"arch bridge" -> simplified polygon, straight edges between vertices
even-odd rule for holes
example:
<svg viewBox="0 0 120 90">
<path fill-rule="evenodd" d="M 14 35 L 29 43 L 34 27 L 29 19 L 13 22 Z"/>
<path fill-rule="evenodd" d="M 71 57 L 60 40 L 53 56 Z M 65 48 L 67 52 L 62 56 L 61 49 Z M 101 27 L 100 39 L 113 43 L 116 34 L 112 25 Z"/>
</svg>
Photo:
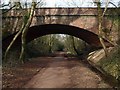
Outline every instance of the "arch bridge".
<svg viewBox="0 0 120 90">
<path fill-rule="evenodd" d="M 35 10 L 34 16 L 32 21 L 31 26 L 28 31 L 26 38 L 27 38 L 27 42 L 29 42 L 34 39 L 44 35 L 51 34 L 66 34 L 74 36 L 79 38 L 83 40 L 92 46 L 95 47 L 99 48 L 102 47 L 102 46 L 99 40 L 98 35 L 98 26 L 97 13 L 97 9 L 95 8 L 39 8 Z M 12 23 L 16 23 L 15 22 L 17 18 L 22 18 L 23 15 L 18 14 L 21 12 L 19 10 L 15 11 L 13 10 L 4 16 L 3 17 L 3 22 L 5 22 L 9 20 L 11 20 Z M 103 23 L 104 28 L 108 28 L 111 27 L 112 21 L 108 19 L 107 18 L 109 11 L 113 10 L 114 12 L 114 9 L 110 8 L 104 18 Z M 16 31 L 11 35 L 9 36 L 4 39 L 3 40 L 3 48 L 6 48 L 9 44 L 10 42 L 18 31 Z M 20 45 L 21 41 L 21 35 L 20 35 L 15 42 L 14 46 L 19 45 Z M 107 47 L 114 46 L 106 40 L 104 38 L 105 44 Z M 24 13 L 27 10 L 23 10 Z"/>
</svg>

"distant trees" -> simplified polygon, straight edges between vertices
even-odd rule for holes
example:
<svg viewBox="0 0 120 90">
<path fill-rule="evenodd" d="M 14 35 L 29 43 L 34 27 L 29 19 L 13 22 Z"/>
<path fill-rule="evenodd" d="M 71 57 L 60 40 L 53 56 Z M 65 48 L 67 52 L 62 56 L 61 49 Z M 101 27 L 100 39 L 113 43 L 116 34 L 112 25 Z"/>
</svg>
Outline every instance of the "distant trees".
<svg viewBox="0 0 120 90">
<path fill-rule="evenodd" d="M 77 42 L 74 41 L 76 41 L 74 37 L 72 36 L 66 36 L 66 42 L 65 40 L 67 50 L 72 53 L 75 54 L 79 55 L 79 53 L 80 49 L 79 51 L 77 45 L 76 47 Z"/>
<path fill-rule="evenodd" d="M 51 34 L 50 35 L 46 35 L 36 39 L 32 41 L 27 46 L 27 50 L 29 54 L 30 52 L 34 54 L 39 56 L 42 55 L 53 53 L 57 51 L 65 51 L 70 53 L 68 54 L 76 55 L 80 55 L 84 53 L 85 52 L 87 52 L 88 48 L 88 44 L 78 38 L 77 38 L 73 36 L 67 35 Z"/>
<path fill-rule="evenodd" d="M 27 52 L 31 54 L 32 53 L 35 55 L 39 56 L 53 53 L 57 51 L 63 51 L 64 47 L 64 43 L 61 42 L 59 38 L 59 35 L 55 34 L 49 34 L 51 35 L 46 35 L 38 38 L 30 42 L 27 46 Z"/>
<path fill-rule="evenodd" d="M 64 44 L 61 40 L 60 42 L 59 35 L 57 34 L 50 34 L 52 35 L 48 35 L 49 40 L 48 38 L 49 45 L 48 43 L 49 47 L 49 52 L 51 53 L 55 51 L 63 51 L 64 47 Z"/>
<path fill-rule="evenodd" d="M 43 36 L 34 40 L 29 44 L 28 45 L 27 49 L 32 53 L 31 50 L 34 52 L 35 50 L 35 54 L 37 51 L 39 55 L 42 55 L 56 52 L 57 51 L 65 51 L 70 53 L 71 54 L 76 55 L 80 55 L 84 53 L 86 50 L 87 52 L 88 46 L 88 44 L 81 40 L 73 36 L 67 35 L 51 34 L 49 35 Z"/>
<path fill-rule="evenodd" d="M 80 39 L 73 36 L 65 35 L 64 39 L 65 49 L 72 54 L 76 55 L 80 55 L 84 53 L 84 51 L 86 51 L 88 47 L 87 48 L 87 43 L 86 43 Z"/>
</svg>

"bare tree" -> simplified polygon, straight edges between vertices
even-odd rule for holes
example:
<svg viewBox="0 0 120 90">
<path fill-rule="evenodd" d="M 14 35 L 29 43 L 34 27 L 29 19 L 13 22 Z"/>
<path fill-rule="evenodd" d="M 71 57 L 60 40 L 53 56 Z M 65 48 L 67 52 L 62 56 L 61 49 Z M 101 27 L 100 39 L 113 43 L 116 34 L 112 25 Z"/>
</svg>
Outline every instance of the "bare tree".
<svg viewBox="0 0 120 90">
<path fill-rule="evenodd" d="M 108 5 L 110 1 L 111 0 L 107 0 L 105 8 L 103 12 L 102 13 L 101 4 L 100 0 L 96 0 L 93 2 L 97 5 L 98 11 L 98 23 L 99 27 L 98 25 L 99 35 L 99 39 L 103 47 L 106 57 L 107 57 L 107 49 L 104 42 L 102 33 L 103 33 L 102 29 L 102 25 L 103 19 L 107 9 Z"/>
<path fill-rule="evenodd" d="M 7 48 L 5 52 L 4 59 L 6 62 L 7 56 L 7 55 L 10 49 L 17 38 L 21 33 L 25 25 L 25 24 L 24 22 L 21 28 L 17 34 L 15 36 L 8 47 Z M 18 21 L 17 19 L 16 26 L 13 28 L 16 29 L 18 22 Z M 15 3 L 14 8 L 16 5 Z M 18 2 L 17 1 L 17 3 L 18 3 Z M 20 3 L 20 2 L 19 1 L 19 3 Z"/>
<path fill-rule="evenodd" d="M 72 43 L 71 43 L 73 47 L 73 48 L 77 55 L 79 55 L 79 52 L 76 47 L 75 42 L 74 36 L 70 36 L 70 38 L 72 41 Z"/>
<path fill-rule="evenodd" d="M 19 59 L 22 61 L 23 64 L 23 60 L 25 55 L 26 41 L 26 35 L 28 31 L 28 29 L 30 26 L 33 18 L 34 12 L 36 6 L 36 2 L 33 1 L 32 4 L 30 14 L 26 24 L 23 30 L 22 31 L 22 38 L 21 36 L 22 43 L 22 47 L 20 57 Z"/>
</svg>

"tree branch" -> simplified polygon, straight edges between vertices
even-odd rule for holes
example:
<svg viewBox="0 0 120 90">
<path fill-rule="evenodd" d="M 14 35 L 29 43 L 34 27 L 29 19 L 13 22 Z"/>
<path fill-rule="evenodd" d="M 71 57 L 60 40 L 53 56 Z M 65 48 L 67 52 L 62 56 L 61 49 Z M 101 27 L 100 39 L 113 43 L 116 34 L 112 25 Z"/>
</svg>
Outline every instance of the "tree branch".
<svg viewBox="0 0 120 90">
<path fill-rule="evenodd" d="M 13 9 L 16 5 L 14 5 L 14 6 L 7 10 L 1 13 L 4 14 L 8 12 Z"/>
<path fill-rule="evenodd" d="M 110 0 L 107 0 L 107 2 L 103 13 L 101 17 L 103 18 L 107 10 L 107 8 L 109 4 Z"/>
</svg>

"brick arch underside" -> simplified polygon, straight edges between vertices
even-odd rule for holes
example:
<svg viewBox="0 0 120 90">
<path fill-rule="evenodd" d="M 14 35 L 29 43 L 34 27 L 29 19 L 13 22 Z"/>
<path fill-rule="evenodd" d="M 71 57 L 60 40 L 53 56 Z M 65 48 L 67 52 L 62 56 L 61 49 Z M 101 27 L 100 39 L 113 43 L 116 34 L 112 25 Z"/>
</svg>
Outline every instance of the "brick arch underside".
<svg viewBox="0 0 120 90">
<path fill-rule="evenodd" d="M 92 46 L 99 48 L 103 47 L 102 46 L 100 42 L 97 34 L 93 34 L 95 33 L 89 31 L 82 28 L 77 27 L 68 25 L 58 24 L 46 24 L 42 25 L 39 25 L 30 27 L 27 33 L 26 40 L 27 43 L 35 39 L 36 38 L 46 35 L 51 34 L 66 34 L 74 36 L 83 40 Z M 15 35 L 17 33 L 13 33 L 15 34 L 9 36 L 3 40 L 3 48 L 6 48 L 9 44 Z M 21 35 L 20 35 L 15 42 L 13 46 L 16 46 L 21 45 Z M 104 39 L 105 43 L 107 47 L 112 46 L 108 41 Z"/>
</svg>

